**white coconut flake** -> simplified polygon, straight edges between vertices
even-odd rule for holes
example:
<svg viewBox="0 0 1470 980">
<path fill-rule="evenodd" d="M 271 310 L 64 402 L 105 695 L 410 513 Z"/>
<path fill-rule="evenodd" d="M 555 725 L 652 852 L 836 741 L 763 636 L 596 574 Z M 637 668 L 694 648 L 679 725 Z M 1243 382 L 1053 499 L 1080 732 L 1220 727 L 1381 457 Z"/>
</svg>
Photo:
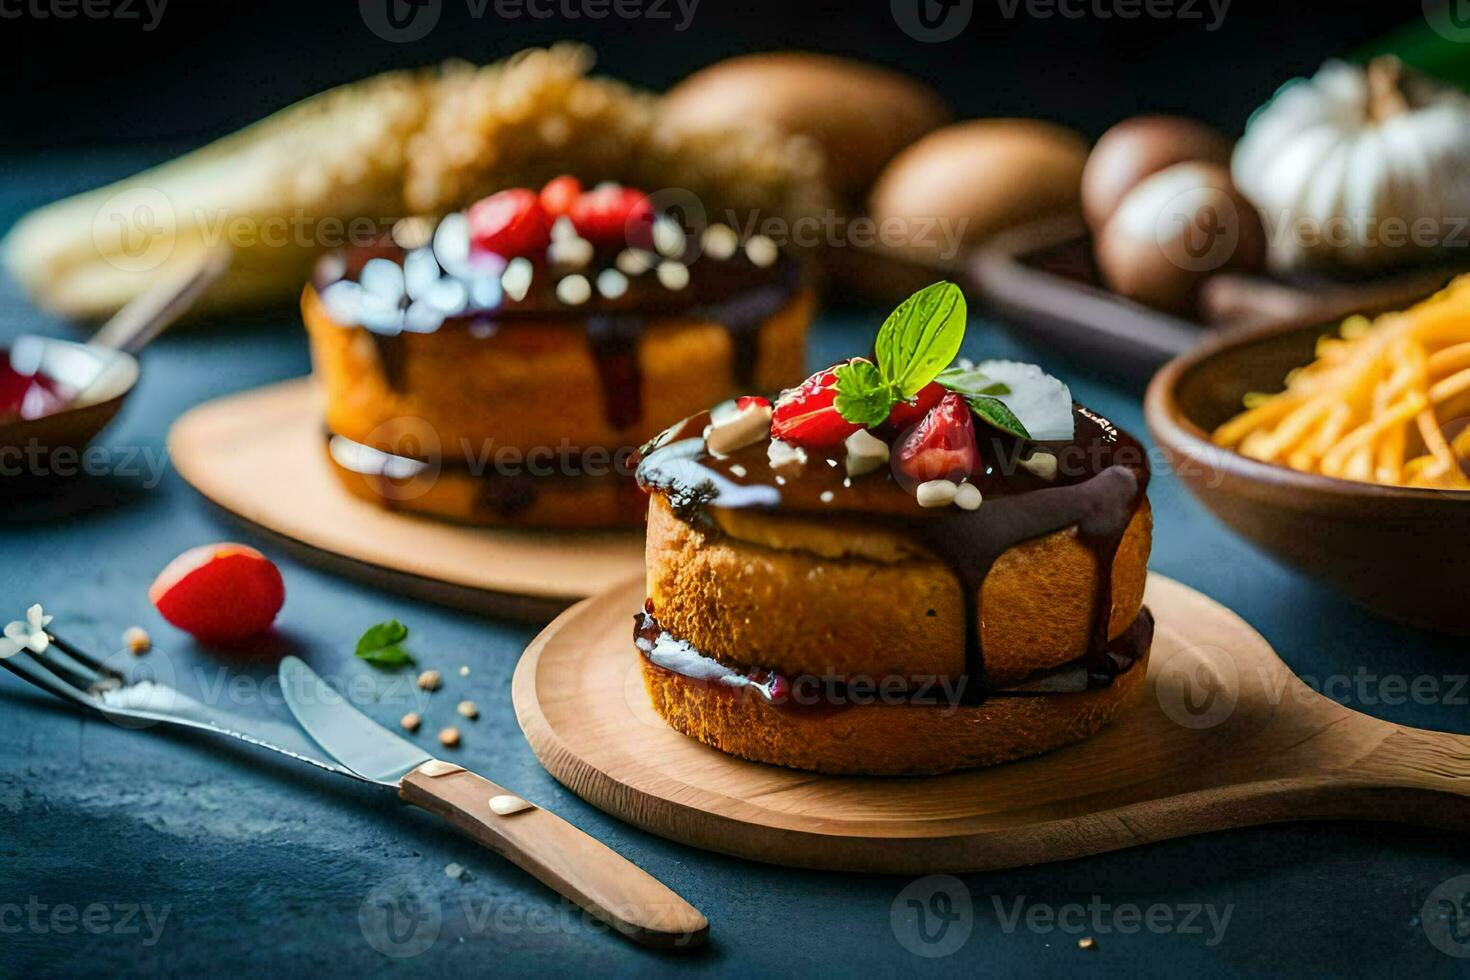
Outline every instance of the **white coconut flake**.
<svg viewBox="0 0 1470 980">
<path fill-rule="evenodd" d="M 805 464 L 807 460 L 807 455 L 804 449 L 778 439 L 772 439 L 768 447 L 768 459 L 772 468 L 778 469 L 791 464 Z"/>
<path fill-rule="evenodd" d="M 993 395 L 1007 407 L 1025 427 L 1031 439 L 1039 441 L 1069 440 L 1073 438 L 1075 424 L 1072 398 L 1067 385 L 1035 365 L 1007 360 L 987 360 L 974 365 L 975 370 L 1009 388 L 1009 393 Z"/>
</svg>

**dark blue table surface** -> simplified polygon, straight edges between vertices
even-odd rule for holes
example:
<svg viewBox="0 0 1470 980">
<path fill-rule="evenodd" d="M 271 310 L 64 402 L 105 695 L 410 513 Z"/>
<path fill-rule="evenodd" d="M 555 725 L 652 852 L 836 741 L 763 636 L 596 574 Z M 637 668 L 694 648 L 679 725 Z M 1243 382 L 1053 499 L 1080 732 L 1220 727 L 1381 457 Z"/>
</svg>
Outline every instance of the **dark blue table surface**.
<svg viewBox="0 0 1470 980">
<path fill-rule="evenodd" d="M 955 930 L 971 929 L 958 951 L 942 958 L 890 915 L 911 878 L 793 871 L 701 852 L 645 834 L 588 806 L 541 770 L 516 725 L 509 698 L 512 668 L 537 626 L 479 618 L 376 590 L 277 555 L 287 584 L 278 642 L 337 679 L 367 678 L 380 699 L 367 710 L 390 725 L 414 698 L 353 658 L 352 646 L 364 626 L 393 616 L 410 625 L 420 659 L 446 670 L 447 688 L 428 702 L 425 745 L 439 725 L 461 720 L 465 744 L 455 758 L 556 811 L 648 869 L 704 910 L 713 924 L 710 948 L 683 959 L 646 951 L 592 927 L 534 880 L 380 791 L 206 737 L 129 730 L 71 711 L 4 674 L 0 683 L 0 972 L 15 976 L 74 972 L 490 974 L 695 971 L 713 974 L 922 972 L 1064 975 L 1096 971 L 1136 975 L 1319 974 L 1470 975 L 1470 963 L 1431 946 L 1418 913 L 1437 885 L 1470 871 L 1467 837 L 1385 825 L 1300 824 L 1217 833 L 1057 864 L 963 876 Z M 181 549 L 221 539 L 251 540 L 250 533 L 206 506 L 167 464 L 163 443 L 171 421 L 201 401 L 307 372 L 306 344 L 293 314 L 289 312 L 177 329 L 146 351 L 144 379 L 103 439 L 113 473 L 23 495 L 0 486 L 0 621 L 39 599 L 73 641 L 92 651 L 117 651 L 123 628 L 141 623 L 159 646 L 149 659 L 181 686 L 244 710 L 287 716 L 268 685 L 269 659 L 241 664 L 200 649 L 164 623 L 146 600 L 146 584 Z M 1354 708 L 1400 723 L 1470 733 L 1470 652 L 1460 643 L 1386 624 L 1251 549 L 1213 520 L 1167 472 L 1152 488 L 1157 525 L 1152 567 L 1221 601 L 1257 627 L 1296 671 Z M 1 160 L 0 228 L 43 201 L 123 175 L 164 151 L 149 147 Z M 1076 396 L 1142 436 L 1140 392 L 1089 377 L 1087 366 L 1017 343 L 993 324 L 972 316 L 965 353 L 1041 361 L 1066 378 Z M 359 912 L 410 881 L 438 938 L 414 957 L 386 957 L 370 942 Z M 813 366 L 866 347 L 882 313 L 851 308 L 823 315 L 811 334 Z M 70 328 L 33 312 L 12 283 L 0 290 L 0 341 L 29 330 L 68 336 Z M 461 696 L 480 703 L 480 720 L 465 723 L 451 712 Z M 451 862 L 469 870 L 457 881 L 444 874 Z"/>
</svg>

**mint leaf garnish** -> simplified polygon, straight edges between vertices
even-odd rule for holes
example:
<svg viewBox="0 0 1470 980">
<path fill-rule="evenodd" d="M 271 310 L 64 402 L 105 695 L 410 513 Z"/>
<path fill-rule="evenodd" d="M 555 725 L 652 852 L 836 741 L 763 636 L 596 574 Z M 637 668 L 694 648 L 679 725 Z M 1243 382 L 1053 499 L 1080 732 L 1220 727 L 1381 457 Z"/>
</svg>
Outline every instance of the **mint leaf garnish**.
<svg viewBox="0 0 1470 980">
<path fill-rule="evenodd" d="M 1026 428 L 1010 409 L 996 397 L 989 395 L 977 395 L 965 397 L 973 412 L 983 421 L 993 427 L 1023 439 L 1029 439 L 1030 436 Z"/>
<path fill-rule="evenodd" d="M 967 313 L 966 301 L 960 289 L 951 282 L 937 282 L 913 294 L 889 315 L 880 329 L 875 344 L 877 366 L 883 380 L 895 390 L 896 398 L 911 398 L 948 366 L 958 352 L 963 338 Z"/>
<path fill-rule="evenodd" d="M 355 652 L 356 656 L 378 667 L 389 668 L 406 666 L 414 664 L 414 658 L 400 645 L 408 636 L 408 628 L 396 620 L 390 620 L 375 625 L 366 630 L 357 642 Z"/>
<path fill-rule="evenodd" d="M 856 359 L 835 368 L 836 394 L 833 404 L 841 416 L 849 422 L 870 428 L 884 423 L 897 399 L 894 389 L 881 375 L 877 366 L 868 360 Z"/>
</svg>

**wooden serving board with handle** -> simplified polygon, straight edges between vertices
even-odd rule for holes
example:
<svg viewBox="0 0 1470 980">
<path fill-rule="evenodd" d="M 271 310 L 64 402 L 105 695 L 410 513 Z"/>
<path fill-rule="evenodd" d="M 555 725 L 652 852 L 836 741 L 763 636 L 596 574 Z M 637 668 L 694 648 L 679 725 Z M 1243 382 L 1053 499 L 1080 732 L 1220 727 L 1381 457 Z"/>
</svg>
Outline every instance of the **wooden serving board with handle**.
<svg viewBox="0 0 1470 980">
<path fill-rule="evenodd" d="M 1181 584 L 1153 573 L 1145 596 L 1158 621 L 1145 692 L 1114 724 L 1092 739 L 1030 760 L 938 777 L 870 778 L 832 777 L 742 761 L 670 730 L 647 704 L 631 623 L 644 598 L 641 580 L 593 597 L 564 612 L 529 646 L 515 674 L 513 693 L 518 719 L 537 757 L 556 778 L 597 807 L 651 832 L 699 847 L 781 865 L 888 873 L 960 872 L 1066 859 L 1195 833 L 1288 820 L 1336 818 L 1402 821 L 1462 831 L 1470 819 L 1470 737 L 1397 726 L 1353 711 L 1316 693 L 1293 675 L 1262 637 L 1232 612 Z"/>
</svg>

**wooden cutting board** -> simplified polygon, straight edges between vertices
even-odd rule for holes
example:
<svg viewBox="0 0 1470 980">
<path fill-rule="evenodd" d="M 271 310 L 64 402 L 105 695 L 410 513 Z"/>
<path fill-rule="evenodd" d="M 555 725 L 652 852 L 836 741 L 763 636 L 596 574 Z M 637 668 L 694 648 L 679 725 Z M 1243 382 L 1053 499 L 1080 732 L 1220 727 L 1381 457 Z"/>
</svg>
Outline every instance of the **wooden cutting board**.
<svg viewBox="0 0 1470 980">
<path fill-rule="evenodd" d="M 746 762 L 713 750 L 669 729 L 649 707 L 632 638 L 632 618 L 644 599 L 643 583 L 635 581 L 573 607 L 548 626 L 528 649 L 515 672 L 513 696 L 519 722 L 539 760 L 556 778 L 594 805 L 648 831 L 699 847 L 780 865 L 905 874 L 982 870 L 1064 859 L 1190 834 L 1283 820 L 1337 818 L 1407 821 L 1462 831 L 1470 819 L 1470 737 L 1402 728 L 1347 709 L 1313 692 L 1290 672 L 1262 637 L 1232 612 L 1178 582 L 1153 574 L 1145 597 L 1158 622 L 1145 693 L 1137 704 L 1094 739 L 1029 760 L 939 777 L 873 778 L 832 777 Z"/>
<path fill-rule="evenodd" d="M 171 429 L 167 445 L 178 473 L 208 499 L 245 521 L 303 559 L 390 590 L 478 612 L 544 620 L 568 606 L 638 572 L 643 568 L 642 531 L 579 532 L 525 531 L 475 528 L 389 511 L 352 496 L 341 487 L 325 456 L 320 407 L 311 383 L 303 378 L 211 401 L 184 414 Z"/>
</svg>

